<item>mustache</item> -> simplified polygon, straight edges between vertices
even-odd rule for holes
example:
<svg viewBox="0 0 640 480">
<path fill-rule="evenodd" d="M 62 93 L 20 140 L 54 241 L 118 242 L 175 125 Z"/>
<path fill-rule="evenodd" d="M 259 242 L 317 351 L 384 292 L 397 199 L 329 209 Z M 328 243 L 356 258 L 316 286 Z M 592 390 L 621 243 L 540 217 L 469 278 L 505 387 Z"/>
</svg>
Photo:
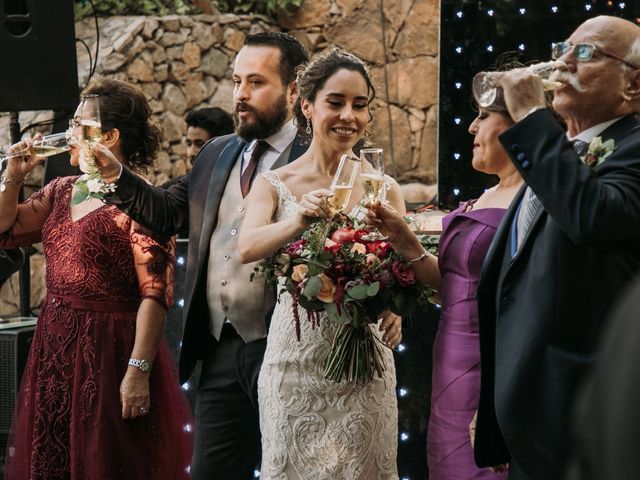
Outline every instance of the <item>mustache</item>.
<svg viewBox="0 0 640 480">
<path fill-rule="evenodd" d="M 254 107 L 253 107 L 248 104 L 244 102 L 237 102 L 235 105 L 235 112 L 244 111 L 248 111 L 255 112 L 255 111 Z"/>
<path fill-rule="evenodd" d="M 575 75 L 567 71 L 561 70 L 557 70 L 551 75 L 550 80 L 553 81 L 557 81 L 569 85 L 577 91 L 583 92 L 585 89 Z"/>
</svg>

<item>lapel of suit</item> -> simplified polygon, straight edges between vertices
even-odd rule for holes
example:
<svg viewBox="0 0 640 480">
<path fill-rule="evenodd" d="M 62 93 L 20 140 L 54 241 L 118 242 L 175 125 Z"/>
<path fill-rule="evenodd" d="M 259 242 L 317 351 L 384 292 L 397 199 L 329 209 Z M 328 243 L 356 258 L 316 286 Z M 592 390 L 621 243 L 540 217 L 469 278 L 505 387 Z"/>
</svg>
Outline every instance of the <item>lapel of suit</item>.
<svg viewBox="0 0 640 480">
<path fill-rule="evenodd" d="M 283 150 L 281 154 L 271 167 L 271 170 L 274 170 L 287 164 L 293 161 L 303 154 L 307 150 L 309 143 L 303 139 L 298 135 L 296 135 L 291 143 Z"/>
<path fill-rule="evenodd" d="M 203 218 L 203 222 L 200 239 L 199 250 L 199 258 L 205 258 L 204 253 L 208 250 L 211 237 L 217 221 L 218 211 L 221 199 L 227 184 L 228 178 L 246 143 L 239 136 L 230 140 L 223 149 L 213 169 L 208 189 Z"/>
<path fill-rule="evenodd" d="M 604 142 L 608 139 L 613 138 L 616 142 L 623 137 L 635 127 L 638 128 L 638 123 L 636 115 L 632 114 L 621 119 L 610 126 L 600 134 Z M 545 213 L 543 205 L 540 203 L 525 236 L 522 240 L 521 244 L 511 262 L 512 264 L 516 262 L 527 243 L 530 239 L 537 223 L 543 215 Z"/>
<path fill-rule="evenodd" d="M 479 290 L 484 286 L 488 294 L 493 295 L 497 294 L 496 283 L 499 278 L 506 249 L 510 248 L 509 242 L 511 237 L 511 228 L 523 197 L 527 185 L 523 185 L 514 198 L 499 226 L 487 252 L 481 271 Z"/>
</svg>

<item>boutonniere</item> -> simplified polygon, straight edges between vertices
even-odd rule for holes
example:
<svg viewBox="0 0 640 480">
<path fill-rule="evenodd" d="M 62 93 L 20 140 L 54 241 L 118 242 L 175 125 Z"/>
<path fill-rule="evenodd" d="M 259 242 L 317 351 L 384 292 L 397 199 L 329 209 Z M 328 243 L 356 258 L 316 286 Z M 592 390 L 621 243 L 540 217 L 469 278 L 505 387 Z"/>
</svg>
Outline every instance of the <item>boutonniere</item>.
<svg viewBox="0 0 640 480">
<path fill-rule="evenodd" d="M 585 164 L 592 167 L 596 167 L 605 161 L 614 151 L 617 148 L 613 139 L 602 142 L 602 136 L 597 136 L 590 143 L 586 154 L 580 157 L 581 161 Z"/>
</svg>

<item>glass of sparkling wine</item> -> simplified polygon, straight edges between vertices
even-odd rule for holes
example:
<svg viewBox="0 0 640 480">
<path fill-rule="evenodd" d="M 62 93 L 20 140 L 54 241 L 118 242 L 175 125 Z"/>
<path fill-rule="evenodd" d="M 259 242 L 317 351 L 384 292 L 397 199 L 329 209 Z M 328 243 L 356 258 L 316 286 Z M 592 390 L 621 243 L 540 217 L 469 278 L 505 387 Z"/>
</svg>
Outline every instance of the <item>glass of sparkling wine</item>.
<svg viewBox="0 0 640 480">
<path fill-rule="evenodd" d="M 364 165 L 369 164 L 372 168 L 372 172 L 361 172 L 360 177 L 363 185 L 365 202 L 369 203 L 373 203 L 377 201 L 383 201 L 385 197 L 384 178 L 384 164 L 383 149 L 379 148 L 367 148 L 360 151 L 361 160 Z M 383 236 L 375 227 L 370 233 L 362 237 L 366 241 L 375 241 L 386 240 L 387 237 Z"/>
<path fill-rule="evenodd" d="M 353 186 L 356 178 L 358 174 L 361 162 L 359 158 L 345 154 L 342 156 L 330 187 L 331 194 L 327 199 L 328 205 L 332 215 L 334 215 L 344 210 L 349 201 Z"/>
<path fill-rule="evenodd" d="M 497 73 L 501 74 L 507 72 L 480 72 L 474 76 L 472 83 L 472 90 L 474 98 L 480 107 L 485 108 L 501 103 L 504 107 L 504 99 L 502 95 L 502 90 L 496 82 L 493 75 Z M 560 82 L 551 80 L 549 78 L 559 65 L 565 63 L 554 59 L 554 61 L 542 62 L 530 65 L 523 69 L 541 77 L 544 90 L 554 90 L 564 85 Z"/>
<path fill-rule="evenodd" d="M 68 140 L 66 131 L 61 133 L 57 133 L 45 136 L 33 142 L 33 149 L 36 155 L 47 157 L 69 151 Z M 23 150 L 18 152 L 12 153 L 6 155 L 0 156 L 0 164 L 3 164 L 8 159 L 14 157 L 26 155 L 28 154 L 28 150 Z"/>
<path fill-rule="evenodd" d="M 84 158 L 85 162 L 92 168 L 94 167 L 94 161 L 91 152 L 92 147 L 100 141 L 102 132 L 101 127 L 99 101 L 99 96 L 94 94 L 90 94 L 82 96 L 81 103 L 79 109 L 80 141 L 82 145 L 81 154 Z"/>
</svg>

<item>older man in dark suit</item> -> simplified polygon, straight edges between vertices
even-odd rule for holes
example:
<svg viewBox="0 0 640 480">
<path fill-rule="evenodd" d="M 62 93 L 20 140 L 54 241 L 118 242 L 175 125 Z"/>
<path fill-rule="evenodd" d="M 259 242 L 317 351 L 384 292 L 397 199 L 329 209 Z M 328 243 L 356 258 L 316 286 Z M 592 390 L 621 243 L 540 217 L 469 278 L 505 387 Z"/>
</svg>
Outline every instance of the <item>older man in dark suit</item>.
<svg viewBox="0 0 640 480">
<path fill-rule="evenodd" d="M 184 303 L 185 326 L 180 357 L 180 377 L 183 382 L 189 378 L 197 361 L 203 361 L 195 408 L 195 444 L 191 471 L 192 479 L 251 479 L 259 457 L 260 440 L 257 405 L 257 378 L 264 353 L 267 321 L 275 299 L 263 282 L 249 280 L 255 264 L 241 265 L 237 253 L 237 233 L 244 214 L 243 201 L 255 176 L 264 171 L 283 165 L 299 156 L 306 149 L 292 120 L 292 107 L 297 97 L 296 68 L 307 60 L 307 52 L 294 37 L 282 33 L 262 33 L 248 36 L 235 61 L 233 78 L 237 133 L 213 139 L 202 148 L 190 173 L 166 191 L 148 185 L 126 168 L 122 170 L 98 151 L 97 162 L 105 181 L 116 181 L 116 193 L 107 197 L 107 201 L 117 205 L 138 222 L 158 232 L 173 234 L 189 221 L 189 246 Z"/>
<path fill-rule="evenodd" d="M 553 106 L 566 122 L 567 132 L 545 106 L 542 79 L 523 70 L 494 74 L 501 87 L 508 110 L 517 123 L 499 137 L 526 183 L 501 223 L 485 261 L 478 291 L 482 374 L 481 393 L 475 440 L 476 462 L 481 466 L 510 463 L 510 478 L 542 480 L 561 479 L 570 448 L 570 412 L 578 385 L 598 354 L 599 340 L 612 303 L 640 266 L 640 124 L 636 114 L 640 109 L 640 27 L 619 18 L 602 16 L 585 21 L 567 40 L 553 45 L 553 56 L 563 62 L 555 76 L 564 85 L 556 91 Z"/>
</svg>

